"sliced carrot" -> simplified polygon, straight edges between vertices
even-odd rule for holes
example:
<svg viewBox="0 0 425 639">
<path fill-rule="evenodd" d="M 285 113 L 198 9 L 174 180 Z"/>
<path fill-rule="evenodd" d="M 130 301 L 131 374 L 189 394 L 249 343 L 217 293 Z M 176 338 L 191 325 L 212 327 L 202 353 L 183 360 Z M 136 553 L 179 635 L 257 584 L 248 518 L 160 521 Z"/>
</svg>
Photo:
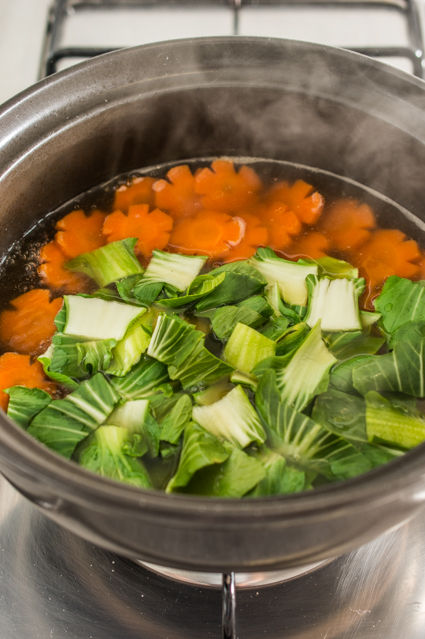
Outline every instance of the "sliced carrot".
<svg viewBox="0 0 425 639">
<path fill-rule="evenodd" d="M 62 305 L 62 298 L 57 298 L 50 302 L 50 292 L 44 289 L 34 289 L 10 301 L 12 309 L 3 310 L 0 314 L 0 338 L 3 348 L 21 353 L 33 355 L 42 353 L 47 348 L 56 329 L 54 319 Z"/>
<path fill-rule="evenodd" d="M 87 217 L 82 210 L 75 210 L 57 222 L 56 227 L 58 231 L 55 236 L 55 240 L 62 251 L 69 259 L 74 258 L 84 253 L 92 251 L 106 244 L 106 240 L 102 233 L 102 227 L 107 214 L 97 210 L 92 211 Z"/>
<path fill-rule="evenodd" d="M 167 179 L 162 179 L 155 182 L 152 187 L 155 194 L 155 203 L 158 208 L 166 210 L 174 219 L 193 215 L 202 209 L 200 196 L 195 193 L 195 179 L 187 165 L 182 165 L 172 168 L 167 174 Z"/>
<path fill-rule="evenodd" d="M 219 211 L 203 211 L 193 217 L 181 220 L 175 227 L 170 238 L 170 246 L 178 252 L 194 255 L 207 255 L 211 258 L 227 253 L 242 241 L 245 233 L 246 225 L 245 221 L 240 218 L 236 218 Z"/>
<path fill-rule="evenodd" d="M 312 231 L 301 236 L 292 244 L 284 250 L 285 255 L 292 258 L 303 258 L 318 259 L 329 254 L 330 248 L 330 243 L 329 239 L 319 232 Z"/>
<path fill-rule="evenodd" d="M 120 211 L 116 211 L 109 215 L 106 219 L 103 226 L 103 231 L 108 243 L 132 237 L 137 237 L 138 241 L 135 248 L 136 252 L 146 258 L 151 256 L 153 249 L 163 249 L 168 243 L 173 225 L 173 219 L 168 215 L 159 209 L 149 212 L 148 204 L 130 205 L 127 216 Z"/>
<path fill-rule="evenodd" d="M 284 204 L 277 202 L 258 209 L 258 216 L 261 221 L 268 230 L 268 245 L 275 250 L 280 250 L 291 244 L 293 237 L 298 235 L 302 229 L 302 224 L 297 215 Z"/>
<path fill-rule="evenodd" d="M 66 294 L 87 293 L 93 290 L 93 281 L 88 277 L 82 274 L 73 272 L 65 268 L 64 265 L 69 259 L 64 254 L 54 240 L 41 248 L 40 253 L 40 261 L 42 262 L 38 268 L 38 273 L 44 283 L 52 289 L 61 291 Z"/>
<path fill-rule="evenodd" d="M 41 363 L 37 361 L 31 364 L 29 355 L 24 355 L 15 353 L 7 352 L 0 357 L 0 407 L 6 411 L 7 409 L 9 398 L 8 394 L 3 392 L 3 390 L 17 385 L 29 388 L 39 388 L 51 394 L 55 394 L 58 389 L 57 385 L 45 377 Z"/>
<path fill-rule="evenodd" d="M 286 182 L 281 182 L 274 185 L 268 194 L 267 199 L 269 203 L 280 203 L 285 204 L 293 211 L 294 211 L 302 223 L 309 225 L 314 225 L 321 215 L 324 205 L 324 197 L 318 192 L 313 192 L 313 186 L 301 180 L 298 180 L 292 185 Z"/>
<path fill-rule="evenodd" d="M 139 204 L 147 204 L 153 209 L 155 202 L 155 194 L 152 188 L 152 186 L 156 179 L 149 177 L 135 177 L 129 184 L 125 184 L 118 187 L 115 193 L 113 210 L 120 210 L 125 213 L 127 212 L 130 205 Z"/>
<path fill-rule="evenodd" d="M 212 163 L 211 168 L 205 168 L 198 173 L 195 178 L 195 191 L 202 196 L 202 204 L 206 209 L 217 210 L 238 215 L 242 212 L 248 212 L 257 202 L 258 194 L 262 187 L 262 182 L 254 170 L 244 165 L 236 172 L 233 162 L 225 160 L 217 160 Z"/>
<path fill-rule="evenodd" d="M 371 230 L 376 227 L 376 222 L 374 214 L 371 208 L 366 204 L 360 204 L 357 200 L 350 198 L 346 198 L 334 202 L 325 213 L 321 222 L 320 227 L 327 235 L 331 240 L 335 248 L 339 250 L 351 250 L 356 248 L 371 238 Z"/>
<path fill-rule="evenodd" d="M 253 255 L 259 246 L 264 246 L 268 245 L 268 232 L 266 228 L 256 216 L 248 213 L 241 213 L 237 216 L 242 219 L 246 224 L 244 236 L 241 242 L 239 243 L 227 253 L 225 255 L 223 261 L 228 262 L 236 261 L 242 259 L 247 259 Z"/>
<path fill-rule="evenodd" d="M 406 239 L 406 235 L 397 229 L 381 229 L 373 232 L 369 241 L 364 244 L 357 250 L 349 254 L 350 261 L 359 268 L 360 275 L 366 278 L 367 290 L 364 296 L 364 303 L 366 308 L 373 309 L 372 301 L 379 293 L 386 278 L 392 275 L 408 278 L 414 278 L 420 270 L 416 262 L 422 257 L 418 245 L 414 240 Z"/>
</svg>

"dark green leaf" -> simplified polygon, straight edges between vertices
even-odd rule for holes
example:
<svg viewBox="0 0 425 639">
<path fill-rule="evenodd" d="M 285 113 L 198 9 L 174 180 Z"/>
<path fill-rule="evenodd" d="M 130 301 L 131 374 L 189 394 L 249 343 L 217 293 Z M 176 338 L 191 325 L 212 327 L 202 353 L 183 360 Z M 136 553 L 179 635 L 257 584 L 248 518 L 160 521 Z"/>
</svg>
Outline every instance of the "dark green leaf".
<svg viewBox="0 0 425 639">
<path fill-rule="evenodd" d="M 224 447 L 230 454 L 226 461 L 221 464 L 211 465 L 197 472 L 191 480 L 188 486 L 188 493 L 216 497 L 240 498 L 251 490 L 256 484 L 264 478 L 266 473 L 262 464 L 242 451 L 226 443 Z"/>
<path fill-rule="evenodd" d="M 142 488 L 152 488 L 150 479 L 142 463 L 132 456 L 125 453 L 126 449 L 131 442 L 131 437 L 126 429 L 118 426 L 101 426 L 87 438 L 77 451 L 77 460 L 81 466 L 102 476 Z"/>
<path fill-rule="evenodd" d="M 34 417 L 42 410 L 48 406 L 52 400 L 51 396 L 46 392 L 37 388 L 27 388 L 23 386 L 15 386 L 4 390 L 9 396 L 9 401 L 7 411 L 8 416 L 25 429 Z"/>
<path fill-rule="evenodd" d="M 196 423 L 190 422 L 186 427 L 184 433 L 183 446 L 179 465 L 176 473 L 167 485 L 166 492 L 178 491 L 178 489 L 187 486 L 193 475 L 200 469 L 213 464 L 220 464 L 226 460 L 229 456 L 229 451 L 220 443 L 218 439 L 206 431 Z"/>
<path fill-rule="evenodd" d="M 381 293 L 374 303 L 376 310 L 382 314 L 382 322 L 385 329 L 388 333 L 392 334 L 400 327 L 407 323 L 425 320 L 425 281 L 415 282 L 394 275 L 389 277 L 385 282 L 383 289 Z"/>
</svg>

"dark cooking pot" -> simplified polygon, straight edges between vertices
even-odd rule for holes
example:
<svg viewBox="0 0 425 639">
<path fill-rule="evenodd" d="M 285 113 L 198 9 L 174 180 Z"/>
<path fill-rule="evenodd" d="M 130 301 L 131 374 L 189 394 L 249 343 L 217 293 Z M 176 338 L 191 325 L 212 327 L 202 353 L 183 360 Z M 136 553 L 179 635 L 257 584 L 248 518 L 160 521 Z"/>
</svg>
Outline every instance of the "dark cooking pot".
<svg viewBox="0 0 425 639">
<path fill-rule="evenodd" d="M 285 160 L 318 167 L 358 181 L 388 196 L 425 220 L 425 83 L 362 56 L 333 48 L 281 40 L 245 38 L 217 38 L 154 44 L 105 55 L 37 84 L 4 105 L 0 112 L 0 249 L 2 255 L 48 211 L 121 172 L 166 161 L 217 155 L 246 156 Z M 251 571 L 293 566 L 340 554 L 366 542 L 410 517 L 425 500 L 425 449 L 424 444 L 396 461 L 358 478 L 294 496 L 239 501 L 197 498 L 140 490 L 106 480 L 88 472 L 52 453 L 2 415 L 0 419 L 0 466 L 6 478 L 55 521 L 96 544 L 116 552 L 164 565 L 210 571 Z M 419 232 L 412 222 L 410 235 Z"/>
</svg>

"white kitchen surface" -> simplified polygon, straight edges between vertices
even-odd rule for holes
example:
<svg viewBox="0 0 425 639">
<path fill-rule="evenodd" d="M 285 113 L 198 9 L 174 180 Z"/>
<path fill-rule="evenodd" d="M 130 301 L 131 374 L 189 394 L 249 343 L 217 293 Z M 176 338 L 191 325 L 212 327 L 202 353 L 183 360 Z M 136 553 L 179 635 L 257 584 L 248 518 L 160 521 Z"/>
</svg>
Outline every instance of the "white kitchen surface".
<svg viewBox="0 0 425 639">
<path fill-rule="evenodd" d="M 239 34 L 291 38 L 349 47 L 379 45 L 383 46 L 407 44 L 406 24 L 402 14 L 396 11 L 371 7 L 361 8 L 342 6 L 338 8 L 314 7 L 244 6 L 239 15 Z M 163 40 L 187 37 L 219 35 L 231 35 L 233 31 L 233 12 L 224 6 L 191 8 L 174 6 L 173 7 L 96 11 L 91 10 L 77 11 L 67 17 L 61 45 L 66 46 L 76 46 L 80 45 L 106 47 L 130 46 Z M 51 0 L 0 0 L 0 104 L 38 79 L 43 39 Z M 390 62 L 408 72 L 412 70 L 408 60 L 394 60 Z M 62 61 L 59 68 L 64 68 L 70 62 Z"/>
</svg>

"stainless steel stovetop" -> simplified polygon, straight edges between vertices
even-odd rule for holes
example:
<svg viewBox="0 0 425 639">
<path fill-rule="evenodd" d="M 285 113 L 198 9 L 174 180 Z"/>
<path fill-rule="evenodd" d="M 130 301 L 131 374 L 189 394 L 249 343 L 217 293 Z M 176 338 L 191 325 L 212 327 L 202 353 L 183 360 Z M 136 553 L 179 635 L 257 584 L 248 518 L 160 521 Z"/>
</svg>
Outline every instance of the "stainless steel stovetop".
<svg viewBox="0 0 425 639">
<path fill-rule="evenodd" d="M 221 639 L 221 594 L 219 589 L 200 588 L 169 580 L 141 567 L 131 560 L 112 555 L 82 540 L 54 524 L 15 491 L 4 479 L 0 483 L 0 639 Z M 258 639 L 263 636 L 278 639 L 424 639 L 425 629 L 425 511 L 407 524 L 352 553 L 337 558 L 306 574 L 277 585 L 237 590 L 236 636 L 240 639 Z"/>
<path fill-rule="evenodd" d="M 82 49 L 106 49 L 184 37 L 239 34 L 303 39 L 369 52 L 406 71 L 421 75 L 422 49 L 415 9 L 423 22 L 425 1 L 413 6 L 412 0 L 343 0 L 334 2 L 297 0 L 58 0 L 54 4 L 63 10 L 60 30 L 51 27 L 45 39 L 50 0 L 0 0 L 0 103 L 39 79 L 53 63 L 58 70 L 78 61 Z M 166 578 L 127 559 L 119 558 L 89 544 L 51 522 L 0 476 L 0 639 L 219 639 L 222 635 L 222 606 L 220 589 L 199 587 Z M 423 639 L 425 635 L 425 509 L 407 524 L 352 553 L 325 563 L 302 575 L 270 586 L 237 587 L 236 636 L 240 639 L 271 637 L 278 639 Z"/>
</svg>

